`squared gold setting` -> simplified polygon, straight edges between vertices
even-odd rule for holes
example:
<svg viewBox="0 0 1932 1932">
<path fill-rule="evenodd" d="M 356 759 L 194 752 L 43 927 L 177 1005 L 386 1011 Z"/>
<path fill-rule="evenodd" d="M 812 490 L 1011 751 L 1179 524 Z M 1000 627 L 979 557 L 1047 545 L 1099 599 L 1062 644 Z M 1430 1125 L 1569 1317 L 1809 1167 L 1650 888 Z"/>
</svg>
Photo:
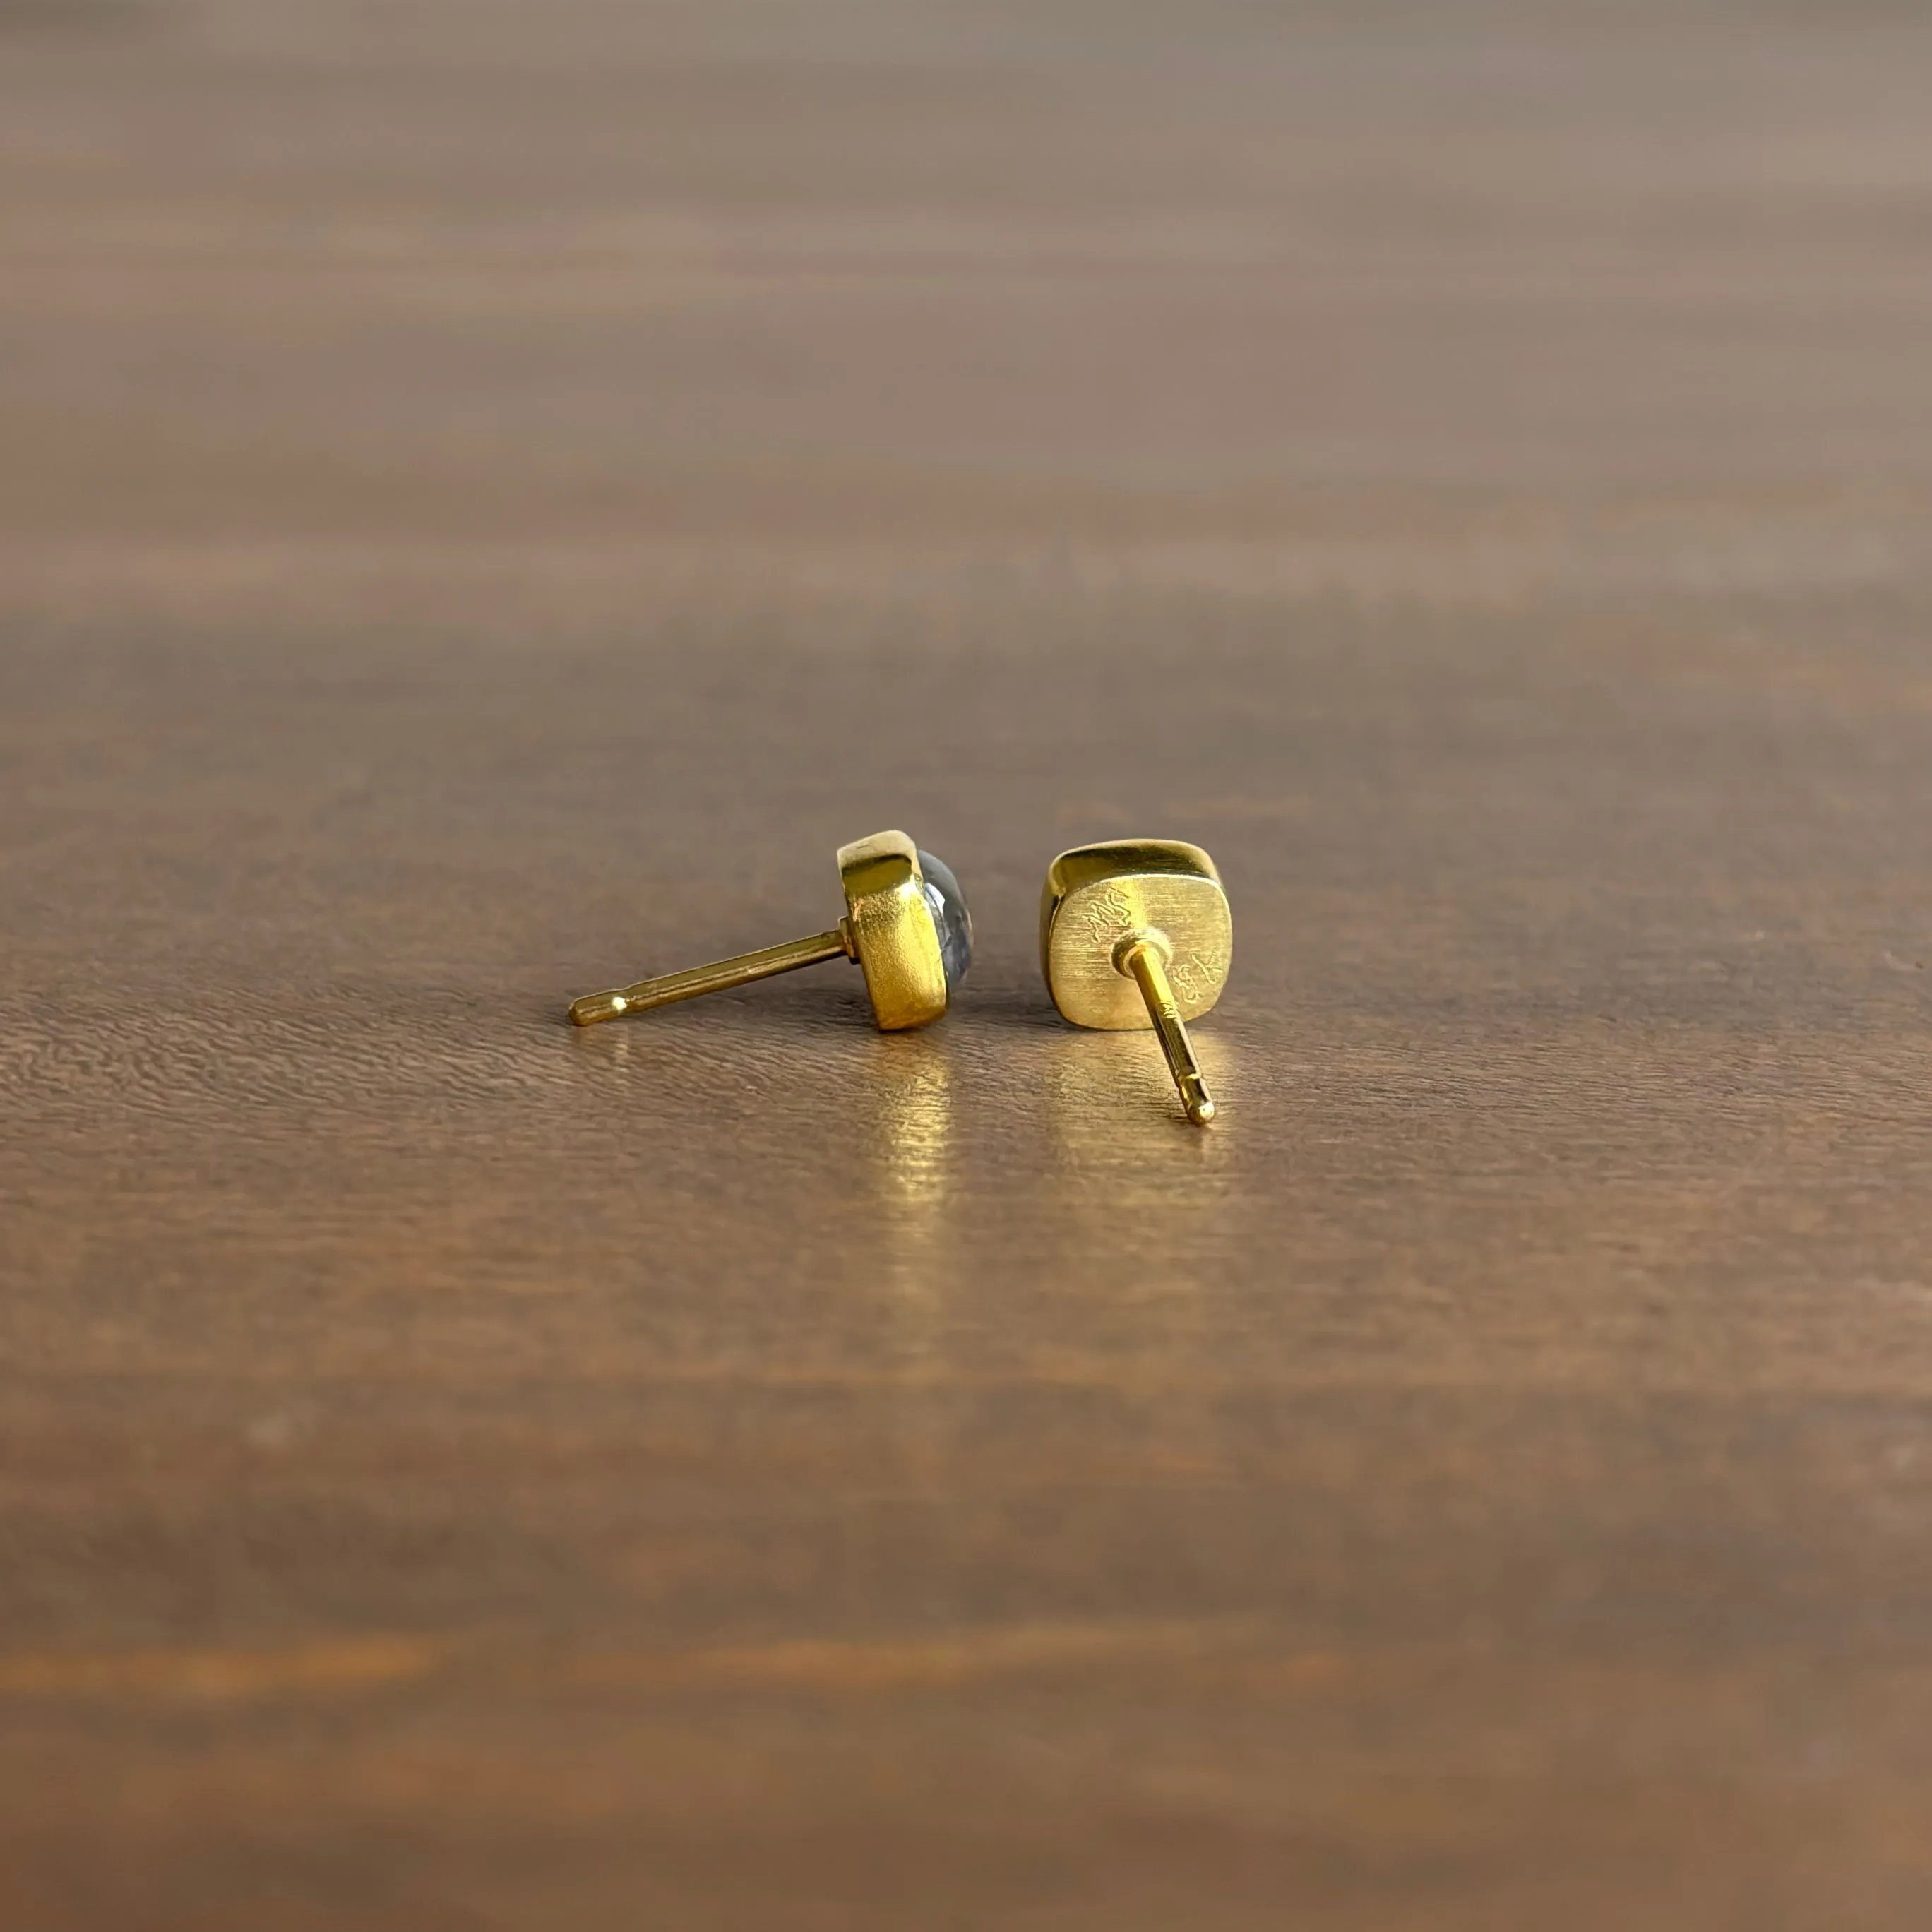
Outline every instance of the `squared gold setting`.
<svg viewBox="0 0 1932 1932">
<path fill-rule="evenodd" d="M 1136 934 L 1156 934 L 1170 956 L 1166 970 L 1181 1019 L 1191 1021 L 1213 1010 L 1226 984 L 1232 959 L 1232 916 L 1219 873 L 1206 851 L 1179 840 L 1112 841 L 1060 854 L 1048 869 L 1041 905 L 1042 968 L 1056 1008 L 1071 1023 L 1100 1030 L 1148 1030 L 1154 1024 L 1138 983 L 1115 967 L 1115 950 L 1123 940 Z"/>
<path fill-rule="evenodd" d="M 939 933 L 928 900 L 916 848 L 908 834 L 894 830 L 880 832 L 839 848 L 838 860 L 850 944 L 863 971 L 877 1024 L 883 1030 L 905 1030 L 927 1024 L 946 1012 L 949 997 Z"/>
</svg>

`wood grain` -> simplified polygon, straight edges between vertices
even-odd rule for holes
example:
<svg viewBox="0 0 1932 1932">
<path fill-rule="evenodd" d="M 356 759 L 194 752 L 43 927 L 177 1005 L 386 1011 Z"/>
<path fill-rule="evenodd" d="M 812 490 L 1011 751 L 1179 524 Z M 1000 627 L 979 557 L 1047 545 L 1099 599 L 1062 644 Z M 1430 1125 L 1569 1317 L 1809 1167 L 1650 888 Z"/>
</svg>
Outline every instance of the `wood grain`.
<svg viewBox="0 0 1932 1932">
<path fill-rule="evenodd" d="M 1909 1928 L 1932 1906 L 1932 35 L 1906 8 L 1432 6 L 766 4 L 11 4 L 0 34 L 0 1924 L 56 1928 Z M 1062 845 L 1142 832 L 1205 844 L 1235 907 L 1235 974 L 1200 1044 L 1224 1118 L 1190 1131 L 1148 1037 L 1074 1034 L 1052 1016 L 1034 958 L 1039 880 Z M 819 928 L 837 910 L 835 847 L 894 824 L 948 858 L 974 898 L 980 958 L 941 1027 L 886 1040 L 838 967 L 583 1035 L 562 1023 L 570 994 Z"/>
</svg>

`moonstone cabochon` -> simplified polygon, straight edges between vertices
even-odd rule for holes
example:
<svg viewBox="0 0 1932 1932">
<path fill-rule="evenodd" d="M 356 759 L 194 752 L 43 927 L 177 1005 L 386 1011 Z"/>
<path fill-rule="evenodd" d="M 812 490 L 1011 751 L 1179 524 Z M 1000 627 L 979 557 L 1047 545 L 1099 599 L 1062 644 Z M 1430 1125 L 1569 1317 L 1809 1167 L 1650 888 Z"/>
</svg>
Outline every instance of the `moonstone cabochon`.
<svg viewBox="0 0 1932 1932">
<path fill-rule="evenodd" d="M 970 968 L 973 946 L 970 916 L 962 890 L 952 869 L 932 854 L 921 849 L 918 854 L 926 899 L 933 916 L 940 947 L 943 968 L 949 994 L 956 988 Z"/>
</svg>

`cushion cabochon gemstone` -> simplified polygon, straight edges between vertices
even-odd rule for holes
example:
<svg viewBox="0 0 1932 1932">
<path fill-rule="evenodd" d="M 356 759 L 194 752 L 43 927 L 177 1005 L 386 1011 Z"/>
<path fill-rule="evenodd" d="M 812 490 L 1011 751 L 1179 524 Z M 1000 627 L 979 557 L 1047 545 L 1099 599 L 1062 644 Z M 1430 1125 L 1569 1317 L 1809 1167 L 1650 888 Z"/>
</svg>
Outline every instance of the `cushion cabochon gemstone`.
<svg viewBox="0 0 1932 1932">
<path fill-rule="evenodd" d="M 948 866 L 930 853 L 921 850 L 918 856 L 926 898 L 935 922 L 949 994 L 958 986 L 970 968 L 972 956 L 972 934 L 970 914 L 958 880 Z"/>
</svg>

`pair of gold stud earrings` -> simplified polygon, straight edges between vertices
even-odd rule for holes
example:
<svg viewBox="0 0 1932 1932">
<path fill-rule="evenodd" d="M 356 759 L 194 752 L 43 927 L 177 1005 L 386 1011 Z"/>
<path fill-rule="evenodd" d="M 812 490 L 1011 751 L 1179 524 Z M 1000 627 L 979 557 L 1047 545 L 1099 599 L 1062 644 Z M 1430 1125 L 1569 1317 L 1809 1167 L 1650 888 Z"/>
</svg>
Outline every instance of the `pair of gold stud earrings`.
<svg viewBox="0 0 1932 1932">
<path fill-rule="evenodd" d="M 1150 1027 L 1156 1031 L 1189 1119 L 1204 1124 L 1216 1112 L 1184 1025 L 1213 1008 L 1226 981 L 1232 952 L 1232 915 L 1216 868 L 1204 850 L 1180 841 L 1146 839 L 1086 845 L 1062 853 L 1049 866 L 1042 899 L 1040 934 L 1042 971 L 1057 1009 L 1072 1024 L 1110 1031 Z M 877 1025 L 886 1031 L 920 1027 L 943 1016 L 972 958 L 971 922 L 964 898 L 950 869 L 900 831 L 886 831 L 842 848 L 838 856 L 847 913 L 836 926 L 820 934 L 721 962 L 578 998 L 569 1008 L 571 1020 L 584 1027 L 842 957 L 861 966 Z"/>
</svg>

